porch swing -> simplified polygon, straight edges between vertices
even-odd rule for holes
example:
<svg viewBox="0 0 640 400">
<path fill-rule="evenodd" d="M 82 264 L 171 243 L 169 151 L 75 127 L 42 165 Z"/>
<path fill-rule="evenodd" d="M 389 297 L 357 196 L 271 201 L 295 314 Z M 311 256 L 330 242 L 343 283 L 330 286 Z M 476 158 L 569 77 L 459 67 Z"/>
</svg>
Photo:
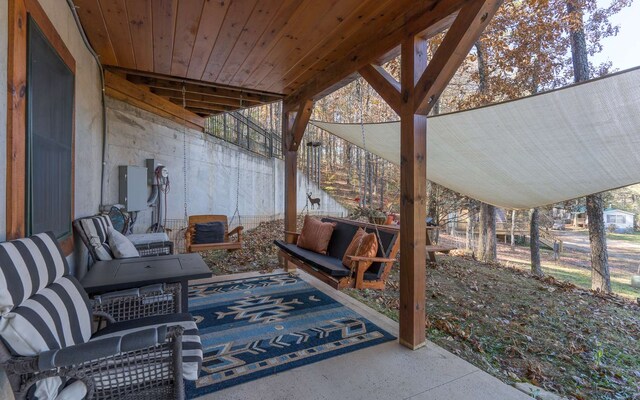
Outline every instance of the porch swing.
<svg viewBox="0 0 640 400">
<path fill-rule="evenodd" d="M 335 224 L 326 250 L 326 254 L 322 254 L 298 247 L 297 243 L 300 233 L 294 232 L 284 232 L 294 237 L 294 243 L 288 243 L 282 240 L 273 241 L 279 248 L 279 259 L 285 263 L 285 269 L 289 269 L 290 262 L 316 278 L 337 289 L 352 287 L 358 289 L 374 289 L 383 290 L 392 268 L 399 248 L 399 227 L 394 225 L 379 225 L 369 222 L 363 222 L 339 218 L 323 218 L 320 222 L 327 222 Z M 345 256 L 355 235 L 361 229 L 367 234 L 374 233 L 378 244 L 375 257 L 357 256 Z M 358 90 L 360 97 L 360 122 L 362 133 L 363 148 L 366 152 L 366 145 L 363 118 L 363 112 L 362 91 L 357 80 Z M 362 239 L 358 244 L 355 254 L 360 250 Z"/>
<path fill-rule="evenodd" d="M 240 164 L 240 156 L 237 157 L 236 192 L 236 197 L 235 210 L 229 223 L 226 215 L 188 215 L 187 190 L 186 127 L 183 133 L 183 148 L 184 192 L 185 199 L 184 206 L 184 217 L 187 222 L 187 226 L 185 234 L 185 250 L 189 253 L 199 252 L 213 250 L 222 250 L 233 251 L 242 249 L 242 231 L 241 218 L 239 210 Z M 237 217 L 238 225 L 229 232 L 229 227 Z M 183 95 L 183 107 L 186 107 L 186 101 L 185 88 L 184 85 L 182 89 Z M 232 236 L 236 236 L 236 240 L 230 240 Z M 242 97 L 240 103 L 242 107 Z"/>
</svg>

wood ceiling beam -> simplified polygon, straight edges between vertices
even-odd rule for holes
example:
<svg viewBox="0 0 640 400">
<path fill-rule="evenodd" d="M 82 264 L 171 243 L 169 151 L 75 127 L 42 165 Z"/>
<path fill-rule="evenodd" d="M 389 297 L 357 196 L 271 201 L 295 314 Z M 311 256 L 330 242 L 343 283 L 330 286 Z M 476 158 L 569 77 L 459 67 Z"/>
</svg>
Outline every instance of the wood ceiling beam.
<svg viewBox="0 0 640 400">
<path fill-rule="evenodd" d="M 281 99 L 282 96 L 258 94 L 251 92 L 246 92 L 241 90 L 224 88 L 191 83 L 184 83 L 174 80 L 167 80 L 149 77 L 133 75 L 128 74 L 127 79 L 133 83 L 161 89 L 169 89 L 182 91 L 183 84 L 186 91 L 190 93 L 195 93 L 212 96 L 241 100 L 253 105 L 273 102 Z"/>
<path fill-rule="evenodd" d="M 186 109 L 204 118 L 206 118 L 212 115 L 214 115 L 222 113 L 224 111 L 217 111 L 205 109 L 201 109 L 196 107 L 187 107 Z"/>
<path fill-rule="evenodd" d="M 190 100 L 213 104 L 236 107 L 236 108 L 247 107 L 263 104 L 255 101 L 243 101 L 242 103 L 238 100 L 226 97 L 223 97 L 207 95 L 186 91 L 185 96 L 186 100 Z M 183 96 L 181 90 L 177 89 L 171 89 L 150 87 L 151 92 L 164 97 L 172 99 L 177 99 L 181 101 Z"/>
<path fill-rule="evenodd" d="M 314 102 L 309 99 L 300 104 L 293 124 L 292 133 L 293 137 L 289 149 L 291 151 L 297 151 L 298 149 L 311 115 L 312 114 Z"/>
<path fill-rule="evenodd" d="M 187 100 L 186 105 L 187 108 L 197 108 L 202 110 L 217 111 L 231 111 L 239 108 L 238 107 L 234 107 L 222 105 L 218 105 L 199 101 Z M 179 106 L 183 105 L 182 99 L 169 99 L 170 102 Z"/>
<path fill-rule="evenodd" d="M 369 64 L 360 69 L 359 73 L 398 115 L 400 115 L 401 102 L 400 83 L 393 77 L 381 66 Z"/>
<path fill-rule="evenodd" d="M 250 99 L 254 99 L 261 102 L 268 102 L 280 100 L 284 97 L 283 95 L 266 91 L 257 90 L 241 87 L 217 84 L 209 82 L 163 74 L 141 71 L 113 66 L 109 66 L 105 69 L 115 73 L 117 72 L 126 74 L 129 80 L 135 80 L 141 78 L 149 78 L 157 81 L 178 82 L 180 89 L 183 83 L 208 88 L 212 88 L 217 90 L 217 95 L 228 94 L 224 97 L 239 98 L 240 93 L 245 98 Z"/>
<path fill-rule="evenodd" d="M 201 117 L 162 97 L 152 93 L 145 88 L 128 81 L 108 71 L 105 71 L 105 93 L 110 96 L 127 103 L 171 120 L 175 122 L 189 126 L 191 128 L 203 131 L 204 127 L 204 119 Z"/>
<path fill-rule="evenodd" d="M 417 114 L 427 115 L 444 89 L 451 79 L 500 6 L 503 0 L 471 0 L 466 6 L 462 8 L 428 65 L 426 70 L 416 85 L 416 92 L 414 96 L 414 109 Z"/>
<path fill-rule="evenodd" d="M 460 9 L 471 0 L 434 0 L 416 2 L 412 9 L 381 29 L 378 25 L 369 35 L 370 39 L 349 50 L 339 49 L 335 52 L 342 55 L 327 68 L 316 73 L 308 83 L 291 93 L 288 97 L 292 103 L 298 103 L 304 99 L 310 98 L 316 100 L 340 87 L 356 72 L 361 68 L 393 50 L 405 37 L 419 35 L 426 37 L 430 37 L 449 27 Z"/>
</svg>

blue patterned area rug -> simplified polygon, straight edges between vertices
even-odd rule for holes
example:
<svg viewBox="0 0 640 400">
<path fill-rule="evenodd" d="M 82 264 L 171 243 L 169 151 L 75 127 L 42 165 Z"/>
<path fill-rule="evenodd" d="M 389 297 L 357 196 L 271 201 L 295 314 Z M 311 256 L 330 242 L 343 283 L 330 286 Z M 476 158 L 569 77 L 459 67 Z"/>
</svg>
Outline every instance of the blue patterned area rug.
<svg viewBox="0 0 640 400">
<path fill-rule="evenodd" d="M 197 322 L 204 349 L 204 362 L 197 382 L 186 382 L 187 398 L 194 398 L 232 386 L 339 355 L 395 339 L 392 335 L 297 277 L 284 273 L 266 276 L 190 286 L 189 301 L 189 310 Z"/>
</svg>

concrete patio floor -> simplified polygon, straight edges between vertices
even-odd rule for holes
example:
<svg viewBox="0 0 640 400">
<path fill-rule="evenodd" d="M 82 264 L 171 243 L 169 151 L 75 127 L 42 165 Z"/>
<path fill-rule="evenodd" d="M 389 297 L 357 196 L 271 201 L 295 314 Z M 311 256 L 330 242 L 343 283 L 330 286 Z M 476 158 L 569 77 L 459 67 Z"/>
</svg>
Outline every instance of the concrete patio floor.
<svg viewBox="0 0 640 400">
<path fill-rule="evenodd" d="M 293 399 L 307 400 L 338 399 L 360 400 L 387 399 L 437 400 L 442 399 L 454 400 L 461 399 L 530 399 L 532 398 L 432 343 L 428 342 L 426 347 L 412 351 L 393 341 L 355 351 L 235 386 L 204 396 L 198 399 L 276 400 Z M 398 324 L 394 321 L 341 292 L 333 289 L 302 271 L 297 271 L 300 277 L 331 297 L 347 306 L 394 335 L 398 336 Z M 261 275 L 255 272 L 230 276 L 218 276 L 198 283 L 236 279 Z"/>
</svg>

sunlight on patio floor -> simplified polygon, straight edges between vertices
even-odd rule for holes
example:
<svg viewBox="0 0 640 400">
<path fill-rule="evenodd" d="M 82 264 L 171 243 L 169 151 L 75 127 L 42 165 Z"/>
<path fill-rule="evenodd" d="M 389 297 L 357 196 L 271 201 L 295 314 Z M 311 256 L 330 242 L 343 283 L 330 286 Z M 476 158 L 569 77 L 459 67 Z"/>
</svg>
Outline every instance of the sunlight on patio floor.
<svg viewBox="0 0 640 400">
<path fill-rule="evenodd" d="M 527 395 L 493 377 L 469 363 L 430 342 L 424 348 L 414 351 L 409 350 L 392 341 L 331 358 L 229 388 L 204 396 L 199 399 L 277 400 L 290 399 L 347 399 L 351 400 L 366 399 L 475 399 L 531 399 Z M 398 335 L 398 324 L 345 294 L 329 287 L 303 272 L 297 271 L 300 277 L 323 292 L 357 312 L 394 335 Z M 197 282 L 220 281 L 256 276 L 258 272 L 217 277 Z"/>
</svg>

